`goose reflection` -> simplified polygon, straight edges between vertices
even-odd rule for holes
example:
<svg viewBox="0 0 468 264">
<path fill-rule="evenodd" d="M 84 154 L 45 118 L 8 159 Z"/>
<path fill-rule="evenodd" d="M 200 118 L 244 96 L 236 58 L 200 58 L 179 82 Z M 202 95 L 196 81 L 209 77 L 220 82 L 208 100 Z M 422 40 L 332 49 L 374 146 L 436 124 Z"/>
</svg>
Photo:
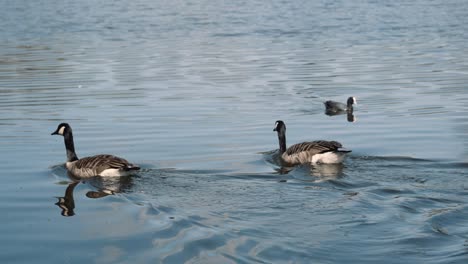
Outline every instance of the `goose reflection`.
<svg viewBox="0 0 468 264">
<path fill-rule="evenodd" d="M 75 209 L 74 190 L 76 186 L 80 183 L 87 184 L 96 190 L 91 190 L 86 193 L 86 197 L 94 199 L 101 198 L 106 196 L 124 192 L 128 191 L 133 185 L 131 177 L 108 177 L 104 178 L 99 176 L 83 179 L 78 179 L 69 174 L 69 176 L 72 182 L 68 184 L 63 197 L 57 197 L 58 201 L 55 203 L 61 210 L 61 215 L 66 217 L 75 216 Z"/>
<path fill-rule="evenodd" d="M 341 178 L 344 176 L 343 171 L 344 165 L 342 164 L 322 164 L 315 166 L 311 166 L 310 170 L 310 174 L 313 176 L 322 178 L 323 179 L 336 179 Z"/>
<path fill-rule="evenodd" d="M 131 188 L 133 184 L 131 176 L 115 177 L 101 177 L 97 176 L 95 177 L 87 178 L 84 182 L 89 184 L 98 190 L 96 191 L 88 191 L 85 195 L 89 198 L 99 198 L 118 193 L 126 192 Z"/>
<path fill-rule="evenodd" d="M 318 178 L 321 180 L 332 180 L 342 178 L 345 174 L 343 173 L 344 165 L 342 164 L 304 164 L 304 165 L 293 167 L 282 166 L 274 169 L 278 174 L 283 175 L 287 174 L 294 170 L 296 171 L 300 171 L 300 174 L 310 175 Z"/>
<path fill-rule="evenodd" d="M 344 177 L 346 175 L 343 173 L 344 165 L 342 164 L 304 164 L 299 166 L 293 167 L 281 166 L 274 169 L 278 174 L 283 175 L 290 174 L 291 172 L 293 178 L 300 179 L 307 181 L 313 180 L 314 181 L 319 181 L 336 180 Z"/>
<path fill-rule="evenodd" d="M 75 215 L 74 210 L 75 206 L 73 194 L 74 189 L 79 182 L 78 181 L 69 184 L 66 189 L 64 197 L 57 197 L 58 201 L 58 202 L 54 204 L 56 205 L 62 210 L 61 213 L 62 216 L 69 217 Z"/>
</svg>

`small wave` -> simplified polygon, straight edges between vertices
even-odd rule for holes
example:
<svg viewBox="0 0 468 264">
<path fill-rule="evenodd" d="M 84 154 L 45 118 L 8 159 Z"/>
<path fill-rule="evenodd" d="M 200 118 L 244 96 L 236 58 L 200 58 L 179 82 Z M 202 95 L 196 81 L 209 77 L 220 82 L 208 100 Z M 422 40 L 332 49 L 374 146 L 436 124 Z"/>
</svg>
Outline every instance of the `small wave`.
<svg viewBox="0 0 468 264">
<path fill-rule="evenodd" d="M 468 162 L 454 162 L 446 161 L 442 161 L 437 163 L 437 167 L 446 168 L 468 168 Z"/>
<path fill-rule="evenodd" d="M 244 33 L 215 33 L 217 34 L 212 34 L 212 37 L 218 37 L 222 38 L 229 37 L 240 37 L 247 36 L 250 34 Z"/>
<path fill-rule="evenodd" d="M 56 178 L 57 179 L 62 179 L 60 180 L 67 179 L 68 179 L 67 175 L 67 171 L 64 163 L 59 164 L 50 166 L 50 168 L 52 176 Z"/>
<path fill-rule="evenodd" d="M 369 192 L 374 193 L 380 195 L 397 195 L 410 194 L 414 194 L 414 191 L 413 191 L 406 189 L 399 189 L 387 187 L 383 188 L 380 188 L 372 190 Z"/>
<path fill-rule="evenodd" d="M 378 160 L 385 161 L 396 161 L 421 162 L 432 162 L 433 160 L 418 158 L 407 156 L 369 156 L 361 155 L 363 156 L 350 155 L 349 158 L 353 160 L 367 160 L 380 161 Z"/>
</svg>

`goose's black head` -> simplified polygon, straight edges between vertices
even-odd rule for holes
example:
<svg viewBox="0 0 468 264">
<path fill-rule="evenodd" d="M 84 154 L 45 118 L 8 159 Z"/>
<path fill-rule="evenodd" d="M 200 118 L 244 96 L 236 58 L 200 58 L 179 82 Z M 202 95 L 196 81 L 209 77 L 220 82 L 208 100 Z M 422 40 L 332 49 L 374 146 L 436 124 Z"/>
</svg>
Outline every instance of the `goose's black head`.
<svg viewBox="0 0 468 264">
<path fill-rule="evenodd" d="M 357 104 L 356 98 L 354 97 L 349 97 L 347 101 L 347 105 L 350 106 L 354 105 L 352 104 Z"/>
<path fill-rule="evenodd" d="M 283 121 L 279 120 L 275 122 L 275 126 L 273 130 L 273 131 L 280 132 L 284 132 L 286 129 L 286 127 Z"/>
<path fill-rule="evenodd" d="M 71 132 L 71 128 L 68 123 L 60 123 L 57 128 L 51 135 L 62 135 L 62 136 L 69 132 Z"/>
</svg>

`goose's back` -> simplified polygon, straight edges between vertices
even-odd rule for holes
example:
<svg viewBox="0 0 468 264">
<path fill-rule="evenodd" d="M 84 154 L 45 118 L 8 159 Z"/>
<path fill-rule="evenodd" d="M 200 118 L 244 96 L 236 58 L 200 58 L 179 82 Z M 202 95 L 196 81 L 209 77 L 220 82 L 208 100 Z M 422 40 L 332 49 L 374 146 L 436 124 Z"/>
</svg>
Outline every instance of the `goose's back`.
<svg viewBox="0 0 468 264">
<path fill-rule="evenodd" d="M 334 141 L 317 140 L 317 141 L 304 142 L 292 145 L 286 151 L 282 156 L 283 160 L 291 164 L 311 163 L 315 163 L 319 154 L 330 152 L 337 152 L 342 146 L 340 142 Z"/>
<path fill-rule="evenodd" d="M 122 158 L 113 155 L 103 154 L 83 158 L 73 162 L 67 162 L 66 166 L 68 170 L 69 170 L 74 174 L 81 177 L 104 176 L 121 176 L 128 175 L 130 170 L 137 170 L 140 168 L 135 165 L 130 163 L 126 160 Z"/>
<path fill-rule="evenodd" d="M 286 150 L 286 154 L 290 155 L 295 153 L 304 152 L 304 151 L 309 152 L 312 154 L 317 154 L 329 151 L 333 151 L 343 147 L 342 146 L 340 142 L 334 141 L 319 140 L 315 141 L 304 142 L 296 144 L 295 144 L 291 146 Z"/>
</svg>

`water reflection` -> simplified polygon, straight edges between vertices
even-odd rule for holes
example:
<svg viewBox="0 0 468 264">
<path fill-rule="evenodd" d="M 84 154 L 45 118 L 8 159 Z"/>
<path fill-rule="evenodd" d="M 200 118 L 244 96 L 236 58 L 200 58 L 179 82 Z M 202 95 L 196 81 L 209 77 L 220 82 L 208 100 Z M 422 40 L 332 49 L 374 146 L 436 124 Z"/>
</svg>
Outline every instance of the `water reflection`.
<svg viewBox="0 0 468 264">
<path fill-rule="evenodd" d="M 347 121 L 350 122 L 356 122 L 357 120 L 357 119 L 352 112 L 348 112 L 347 115 Z"/>
<path fill-rule="evenodd" d="M 97 191 L 88 191 L 85 195 L 89 198 L 99 198 L 104 197 L 108 195 L 113 195 L 117 193 L 127 192 L 133 186 L 133 182 L 132 177 L 128 176 L 122 177 L 103 177 L 95 176 L 97 177 L 92 177 L 82 182 L 87 183 L 97 189 Z"/>
<path fill-rule="evenodd" d="M 321 179 L 322 180 L 338 179 L 344 177 L 343 168 L 344 170 L 344 164 L 304 164 L 299 166 L 293 167 L 282 166 L 274 169 L 277 173 L 281 175 L 285 175 L 290 173 L 294 174 L 295 177 L 299 175 L 304 176 L 313 176 Z"/>
<path fill-rule="evenodd" d="M 62 216 L 69 217 L 75 215 L 74 210 L 75 206 L 73 194 L 74 189 L 79 182 L 74 182 L 70 184 L 66 187 L 65 194 L 63 197 L 58 197 L 58 202 L 54 204 L 56 205 L 62 210 L 61 213 Z"/>
<path fill-rule="evenodd" d="M 331 116 L 343 115 L 346 114 L 348 123 L 349 122 L 356 122 L 357 120 L 353 112 L 353 110 L 349 111 L 342 110 L 340 111 L 333 111 L 326 109 L 325 112 L 326 115 Z"/>
<path fill-rule="evenodd" d="M 468 1 L 412 1 L 395 4 L 384 1 L 242 1 L 242 6 L 233 1 L 105 1 L 10 1 L 0 9 L 2 30 L 0 48 L 0 140 L 3 175 L 0 230 L 1 262 L 33 262 L 38 259 L 48 263 L 79 262 L 154 262 L 247 263 L 258 262 L 339 263 L 358 258 L 361 262 L 465 263 L 467 258 L 468 210 L 466 204 L 468 168 L 467 63 Z M 94 187 L 108 184 L 91 179 L 72 181 L 67 178 L 65 169 L 55 170 L 46 178 L 45 165 L 59 163 L 54 158 L 63 153 L 63 146 L 50 145 L 46 128 L 65 119 L 79 123 L 83 128 L 80 145 L 91 153 L 100 152 L 119 153 L 123 150 L 152 168 L 169 167 L 175 170 L 154 170 L 133 179 L 132 193 L 122 198 L 114 189 Z M 291 138 L 329 138 L 344 142 L 357 153 L 342 169 L 326 165 L 297 167 L 291 170 L 274 163 L 265 166 L 253 152 L 275 147 L 269 127 L 272 116 L 293 121 L 295 128 Z M 352 93 L 362 97 L 367 105 L 356 108 L 359 124 L 349 124 L 345 119 L 356 120 L 347 113 L 331 117 L 323 114 L 322 98 L 341 98 Z M 57 218 L 62 209 L 68 215 L 87 216 L 79 221 L 46 221 L 51 205 Z M 47 184 L 57 177 L 68 182 L 64 185 Z M 276 184 L 279 179 L 294 179 L 294 184 Z M 448 159 L 444 164 L 417 159 Z M 273 168 L 280 168 L 285 175 L 275 174 Z M 415 158 L 385 158 L 390 156 L 410 156 Z M 55 196 L 62 196 L 57 210 Z M 221 15 L 227 9 L 230 15 Z"/>
<path fill-rule="evenodd" d="M 311 166 L 310 169 L 310 173 L 311 175 L 316 177 L 332 179 L 336 179 L 340 178 L 344 176 L 343 171 L 344 165 L 342 164 L 321 164 L 319 165 Z"/>
<path fill-rule="evenodd" d="M 63 197 L 57 197 L 58 201 L 55 203 L 61 210 L 61 215 L 66 217 L 75 216 L 75 210 L 74 189 L 79 183 L 88 184 L 97 190 L 91 190 L 86 193 L 86 197 L 94 199 L 105 197 L 111 195 L 128 191 L 133 185 L 132 177 L 108 177 L 106 178 L 97 176 L 86 179 L 78 179 L 69 173 L 68 175 L 72 182 L 68 184 Z"/>
</svg>

